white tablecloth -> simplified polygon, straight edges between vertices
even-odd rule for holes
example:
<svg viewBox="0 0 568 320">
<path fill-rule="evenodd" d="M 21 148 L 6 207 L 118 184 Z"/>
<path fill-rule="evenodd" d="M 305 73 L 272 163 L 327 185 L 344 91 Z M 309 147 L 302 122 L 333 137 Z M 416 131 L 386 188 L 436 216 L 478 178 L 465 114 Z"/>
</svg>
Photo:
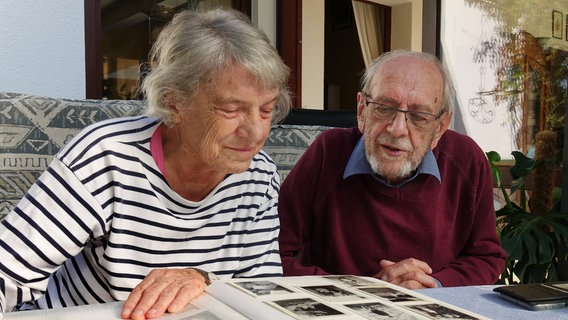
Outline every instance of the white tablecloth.
<svg viewBox="0 0 568 320">
<path fill-rule="evenodd" d="M 533 311 L 527 310 L 519 306 L 500 297 L 499 294 L 492 291 L 495 286 L 470 286 L 466 287 L 457 287 L 419 290 L 420 293 L 471 311 L 484 316 L 497 320 L 520 320 L 527 319 L 531 320 L 542 319 L 552 320 L 563 319 L 568 319 L 568 307 L 560 309 L 550 310 Z"/>
</svg>

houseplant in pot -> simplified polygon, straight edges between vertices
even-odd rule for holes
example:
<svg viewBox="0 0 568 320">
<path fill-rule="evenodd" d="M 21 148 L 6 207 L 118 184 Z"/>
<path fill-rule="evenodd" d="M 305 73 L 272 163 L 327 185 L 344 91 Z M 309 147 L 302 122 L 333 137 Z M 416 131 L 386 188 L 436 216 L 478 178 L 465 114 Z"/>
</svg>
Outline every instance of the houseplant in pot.
<svg viewBox="0 0 568 320">
<path fill-rule="evenodd" d="M 497 230 L 502 242 L 503 247 L 507 253 L 506 267 L 500 278 L 499 283 L 507 284 L 520 283 L 534 283 L 551 282 L 562 280 L 566 271 L 568 258 L 567 250 L 568 246 L 568 214 L 560 212 L 560 189 L 554 186 L 553 178 L 556 152 L 556 134 L 551 131 L 543 131 L 538 133 L 534 160 L 517 151 L 512 153 L 516 163 L 509 170 L 513 180 L 510 191 L 503 184 L 503 178 L 497 164 L 501 160 L 501 156 L 495 151 L 486 152 L 490 163 L 494 179 L 503 196 L 504 205 L 496 211 L 497 221 Z M 534 189 L 529 193 L 527 189 L 527 181 L 531 176 L 534 180 Z M 512 195 L 516 196 L 517 202 L 512 200 Z"/>
</svg>

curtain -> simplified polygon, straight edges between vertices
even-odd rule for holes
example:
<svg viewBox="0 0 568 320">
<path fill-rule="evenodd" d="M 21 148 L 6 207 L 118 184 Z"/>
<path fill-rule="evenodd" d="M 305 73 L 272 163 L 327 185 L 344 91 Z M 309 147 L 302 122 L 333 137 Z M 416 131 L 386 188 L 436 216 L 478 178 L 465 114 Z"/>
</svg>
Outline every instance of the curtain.
<svg viewBox="0 0 568 320">
<path fill-rule="evenodd" d="M 382 25 L 381 21 L 383 20 L 381 13 L 382 13 L 378 6 L 353 0 L 352 0 L 352 4 L 363 58 L 366 66 L 369 66 L 372 61 L 382 53 L 384 47 L 384 43 Z"/>
</svg>

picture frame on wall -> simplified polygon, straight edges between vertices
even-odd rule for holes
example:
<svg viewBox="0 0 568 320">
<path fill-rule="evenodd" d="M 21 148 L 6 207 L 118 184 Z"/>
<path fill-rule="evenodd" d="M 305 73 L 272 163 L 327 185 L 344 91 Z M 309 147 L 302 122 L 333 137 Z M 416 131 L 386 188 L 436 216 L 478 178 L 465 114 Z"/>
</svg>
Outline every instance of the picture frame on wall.
<svg viewBox="0 0 568 320">
<path fill-rule="evenodd" d="M 563 37 L 563 31 L 564 27 L 563 18 L 564 17 L 563 13 L 559 11 L 553 10 L 552 13 L 552 36 L 553 38 L 562 39 Z"/>
</svg>

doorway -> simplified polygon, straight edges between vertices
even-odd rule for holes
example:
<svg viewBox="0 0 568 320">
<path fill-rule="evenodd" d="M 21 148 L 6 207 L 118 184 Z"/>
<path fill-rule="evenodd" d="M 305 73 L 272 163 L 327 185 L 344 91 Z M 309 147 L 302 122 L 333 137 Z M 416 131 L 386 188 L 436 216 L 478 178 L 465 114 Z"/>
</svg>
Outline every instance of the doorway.
<svg viewBox="0 0 568 320">
<path fill-rule="evenodd" d="M 356 109 L 356 96 L 360 88 L 360 78 L 365 69 L 365 63 L 362 52 L 357 23 L 351 0 L 325 0 L 325 29 L 324 95 L 324 105 L 327 110 L 344 110 Z M 377 41 L 378 51 L 373 54 L 373 58 L 386 51 L 390 50 L 390 7 L 366 1 L 356 1 L 364 5 L 363 10 L 371 11 L 376 28 L 379 33 L 374 37 L 382 41 Z M 359 16 L 359 23 L 364 24 L 363 18 Z"/>
</svg>

